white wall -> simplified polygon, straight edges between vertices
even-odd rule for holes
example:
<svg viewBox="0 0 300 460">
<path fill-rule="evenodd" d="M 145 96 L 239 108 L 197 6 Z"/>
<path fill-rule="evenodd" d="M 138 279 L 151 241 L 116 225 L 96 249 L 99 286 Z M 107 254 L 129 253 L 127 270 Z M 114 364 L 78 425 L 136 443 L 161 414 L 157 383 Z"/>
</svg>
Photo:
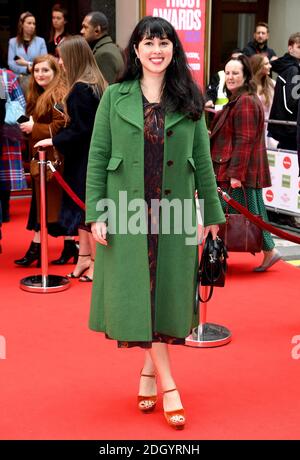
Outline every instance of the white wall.
<svg viewBox="0 0 300 460">
<path fill-rule="evenodd" d="M 269 46 L 275 50 L 278 56 L 282 56 L 287 50 L 288 39 L 291 34 L 296 32 L 300 32 L 300 0 L 270 0 L 269 7 L 269 19 L 268 21 L 270 29 L 270 33 Z"/>
<path fill-rule="evenodd" d="M 120 47 L 125 48 L 132 32 L 139 19 L 139 0 L 116 0 L 116 42 Z"/>
</svg>

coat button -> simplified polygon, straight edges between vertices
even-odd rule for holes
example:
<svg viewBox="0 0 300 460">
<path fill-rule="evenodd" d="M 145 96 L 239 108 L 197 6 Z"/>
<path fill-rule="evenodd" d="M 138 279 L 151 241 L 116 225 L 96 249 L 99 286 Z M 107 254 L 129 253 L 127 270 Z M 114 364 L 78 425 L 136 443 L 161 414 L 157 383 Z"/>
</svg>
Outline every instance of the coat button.
<svg viewBox="0 0 300 460">
<path fill-rule="evenodd" d="M 173 131 L 172 130 L 168 130 L 167 132 L 167 136 L 169 137 L 173 135 Z"/>
<path fill-rule="evenodd" d="M 170 189 L 166 189 L 164 192 L 166 196 L 167 195 L 171 194 L 171 190 Z"/>
<path fill-rule="evenodd" d="M 174 162 L 172 160 L 168 160 L 170 161 L 167 161 L 167 165 L 170 167 L 173 166 Z"/>
</svg>

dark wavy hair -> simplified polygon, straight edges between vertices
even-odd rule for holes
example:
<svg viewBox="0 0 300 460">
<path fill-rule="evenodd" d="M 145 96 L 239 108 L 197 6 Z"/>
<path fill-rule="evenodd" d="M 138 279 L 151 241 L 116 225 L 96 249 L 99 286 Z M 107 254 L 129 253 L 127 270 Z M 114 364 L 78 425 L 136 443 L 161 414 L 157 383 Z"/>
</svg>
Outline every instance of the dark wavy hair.
<svg viewBox="0 0 300 460">
<path fill-rule="evenodd" d="M 131 36 L 128 44 L 125 50 L 125 70 L 118 82 L 139 79 L 142 77 L 142 67 L 140 63 L 136 58 L 135 47 L 137 48 L 140 42 L 145 38 L 154 39 L 152 38 L 169 39 L 173 44 L 173 58 L 166 71 L 161 103 L 166 112 L 180 112 L 197 121 L 202 115 L 204 107 L 204 102 L 202 94 L 200 90 L 194 81 L 187 62 L 186 56 L 178 36 L 174 28 L 169 22 L 162 18 L 158 17 L 146 16 L 137 24 Z"/>
<path fill-rule="evenodd" d="M 237 61 L 241 63 L 242 67 L 243 75 L 245 79 L 245 81 L 243 85 L 235 95 L 234 97 L 241 94 L 246 93 L 252 95 L 256 94 L 256 90 L 257 90 L 256 84 L 253 79 L 253 75 L 249 58 L 242 54 L 237 57 L 228 59 L 228 60 L 225 65 L 225 69 L 226 69 L 226 65 L 231 61 Z M 231 92 L 227 89 L 226 88 L 227 93 L 230 97 L 231 99 Z"/>
</svg>

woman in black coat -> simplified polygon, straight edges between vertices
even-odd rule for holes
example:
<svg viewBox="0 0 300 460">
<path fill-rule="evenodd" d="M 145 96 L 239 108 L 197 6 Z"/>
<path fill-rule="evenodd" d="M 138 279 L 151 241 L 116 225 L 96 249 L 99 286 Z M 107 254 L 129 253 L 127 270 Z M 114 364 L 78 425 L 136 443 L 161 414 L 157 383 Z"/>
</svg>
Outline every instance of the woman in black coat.
<svg viewBox="0 0 300 460">
<path fill-rule="evenodd" d="M 68 121 L 67 127 L 51 139 L 45 139 L 37 143 L 35 147 L 45 147 L 53 144 L 64 157 L 64 178 L 79 198 L 85 203 L 85 185 L 89 148 L 96 111 L 105 86 L 105 81 L 98 67 L 88 44 L 82 36 L 73 36 L 61 42 L 58 46 L 60 62 L 65 71 L 69 88 L 69 92 L 66 98 L 66 114 Z M 77 278 L 81 281 L 92 281 L 95 250 L 95 243 L 90 232 L 89 227 L 85 226 L 85 212 L 64 192 L 62 207 L 60 215 L 60 223 L 67 231 L 67 235 L 73 235 L 79 232 L 79 259 L 73 272 L 67 275 L 72 278 Z M 86 271 L 86 275 L 82 275 Z"/>
</svg>

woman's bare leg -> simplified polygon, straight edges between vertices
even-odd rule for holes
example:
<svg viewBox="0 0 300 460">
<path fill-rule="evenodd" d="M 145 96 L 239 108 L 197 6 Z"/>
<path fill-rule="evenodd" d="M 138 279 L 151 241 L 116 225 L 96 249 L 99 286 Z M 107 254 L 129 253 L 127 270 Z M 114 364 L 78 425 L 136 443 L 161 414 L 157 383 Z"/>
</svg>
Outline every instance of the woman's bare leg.
<svg viewBox="0 0 300 460">
<path fill-rule="evenodd" d="M 35 243 L 39 243 L 41 242 L 40 231 L 36 231 L 38 232 L 34 232 L 33 240 L 31 240 Z"/>
<path fill-rule="evenodd" d="M 169 353 L 168 345 L 164 343 L 153 343 L 150 350 L 150 354 L 151 358 L 161 382 L 163 392 L 169 390 L 176 388 L 176 384 L 172 375 Z M 163 403 L 165 411 L 171 411 L 182 408 L 182 405 L 179 393 L 178 391 L 173 391 L 165 394 L 164 395 Z"/>
<path fill-rule="evenodd" d="M 148 396 L 152 396 L 156 394 L 157 394 L 157 387 L 156 378 L 142 377 L 140 378 L 139 391 L 138 395 Z M 148 375 L 156 375 L 156 371 L 149 351 L 145 351 L 145 359 L 141 374 Z"/>
<path fill-rule="evenodd" d="M 86 233 L 88 234 L 89 244 L 89 251 L 91 255 L 91 259 L 89 268 L 85 274 L 87 276 L 91 279 L 93 279 L 94 269 L 94 263 L 96 251 L 96 242 L 91 233 L 87 232 Z"/>
<path fill-rule="evenodd" d="M 90 245 L 89 234 L 86 230 L 79 229 L 78 234 L 79 232 L 79 256 L 78 261 L 73 271 L 73 276 L 77 277 L 81 274 L 84 269 L 88 269 L 90 265 L 91 261 L 91 254 Z"/>
</svg>

